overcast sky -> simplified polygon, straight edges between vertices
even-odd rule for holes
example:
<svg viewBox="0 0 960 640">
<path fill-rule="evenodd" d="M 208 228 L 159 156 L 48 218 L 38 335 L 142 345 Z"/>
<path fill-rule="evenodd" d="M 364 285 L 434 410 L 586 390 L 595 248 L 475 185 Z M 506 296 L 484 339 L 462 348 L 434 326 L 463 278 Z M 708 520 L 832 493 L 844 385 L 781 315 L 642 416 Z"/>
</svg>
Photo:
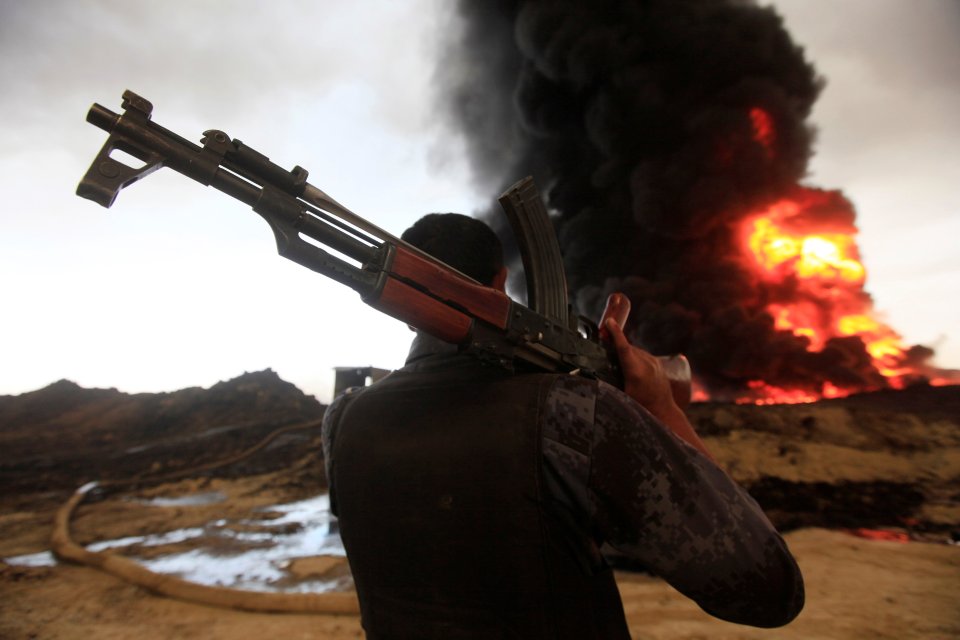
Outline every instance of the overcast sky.
<svg viewBox="0 0 960 640">
<path fill-rule="evenodd" d="M 334 365 L 400 366 L 411 334 L 404 326 L 364 306 L 352 292 L 276 255 L 272 233 L 261 219 L 244 206 L 166 170 L 124 191 L 109 211 L 72 194 L 107 135 L 83 121 L 92 101 L 118 112 L 122 90 L 130 88 L 153 102 L 156 122 L 196 142 L 207 128 L 223 129 L 289 169 L 298 164 L 310 169 L 310 181 L 353 210 L 398 234 L 425 211 L 472 211 L 490 196 L 474 191 L 460 141 L 438 129 L 431 91 L 437 33 L 449 27 L 443 0 L 369 1 L 173 1 L 161 3 L 79 0 L 0 1 L 0 190 L 0 269 L 4 306 L 0 327 L 0 394 L 18 394 L 66 377 L 84 386 L 115 387 L 125 391 L 164 391 L 203 385 L 269 367 L 307 392 L 329 401 Z M 960 117 L 960 3 L 953 0 L 779 0 L 789 28 L 828 83 L 813 116 L 820 133 L 809 183 L 843 190 L 857 206 L 868 288 L 890 324 L 908 340 L 936 346 L 941 366 L 960 367 L 960 258 L 956 238 L 960 237 Z"/>
</svg>

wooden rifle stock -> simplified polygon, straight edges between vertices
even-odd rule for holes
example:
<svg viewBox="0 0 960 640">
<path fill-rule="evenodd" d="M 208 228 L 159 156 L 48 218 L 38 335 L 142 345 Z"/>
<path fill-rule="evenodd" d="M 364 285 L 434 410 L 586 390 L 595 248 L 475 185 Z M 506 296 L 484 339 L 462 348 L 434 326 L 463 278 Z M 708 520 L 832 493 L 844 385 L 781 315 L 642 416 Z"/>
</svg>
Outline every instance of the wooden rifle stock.
<svg viewBox="0 0 960 640">
<path fill-rule="evenodd" d="M 469 340 L 475 318 L 501 329 L 506 329 L 511 300 L 505 294 L 489 287 L 485 287 L 437 263 L 419 256 L 403 246 L 393 247 L 386 268 L 387 277 L 383 286 L 362 299 L 369 305 L 416 328 L 447 342 L 461 344 Z"/>
</svg>

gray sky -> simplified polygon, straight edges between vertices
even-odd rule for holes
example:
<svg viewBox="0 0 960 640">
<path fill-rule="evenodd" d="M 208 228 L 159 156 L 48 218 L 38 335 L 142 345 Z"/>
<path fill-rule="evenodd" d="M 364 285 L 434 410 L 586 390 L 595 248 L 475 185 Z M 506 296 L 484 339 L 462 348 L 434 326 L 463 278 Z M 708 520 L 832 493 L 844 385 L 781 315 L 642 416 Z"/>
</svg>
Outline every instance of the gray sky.
<svg viewBox="0 0 960 640">
<path fill-rule="evenodd" d="M 288 167 L 298 164 L 310 170 L 310 181 L 358 213 L 397 233 L 426 211 L 471 211 L 487 198 L 473 190 L 459 139 L 439 130 L 430 91 L 436 36 L 447 24 L 443 0 L 219 2 L 204 0 L 159 3 L 82 0 L 0 1 L 0 183 L 5 201 L 0 213 L 0 279 L 6 304 L 0 324 L 0 394 L 22 393 L 65 377 L 84 385 L 150 392 L 209 384 L 268 366 L 307 392 L 329 400 L 332 366 L 350 365 L 400 366 L 410 335 L 404 326 L 365 307 L 353 293 L 277 256 L 271 232 L 258 216 L 226 197 L 164 170 L 123 192 L 109 211 L 76 197 L 72 192 L 107 135 L 83 121 L 92 101 L 118 111 L 122 91 L 128 87 L 154 102 L 154 120 L 195 142 L 208 127 L 222 129 Z M 937 346 L 941 366 L 960 367 L 960 258 L 955 239 L 960 236 L 960 164 L 955 150 L 960 142 L 960 3 L 948 0 L 778 0 L 793 35 L 829 82 L 813 116 L 821 132 L 809 184 L 843 190 L 857 206 L 868 288 L 889 323 L 907 339 Z"/>
</svg>

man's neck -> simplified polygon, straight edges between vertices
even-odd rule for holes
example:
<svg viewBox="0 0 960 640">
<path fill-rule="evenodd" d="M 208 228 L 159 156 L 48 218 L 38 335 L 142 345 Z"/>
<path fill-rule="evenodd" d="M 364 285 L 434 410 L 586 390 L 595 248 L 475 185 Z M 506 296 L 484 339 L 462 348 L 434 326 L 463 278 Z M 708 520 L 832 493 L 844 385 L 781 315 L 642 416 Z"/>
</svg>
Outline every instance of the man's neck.
<svg viewBox="0 0 960 640">
<path fill-rule="evenodd" d="M 458 349 L 457 345 L 442 341 L 428 334 L 418 331 L 411 344 L 406 361 L 406 365 L 415 361 L 432 355 L 449 354 L 457 353 Z"/>
</svg>

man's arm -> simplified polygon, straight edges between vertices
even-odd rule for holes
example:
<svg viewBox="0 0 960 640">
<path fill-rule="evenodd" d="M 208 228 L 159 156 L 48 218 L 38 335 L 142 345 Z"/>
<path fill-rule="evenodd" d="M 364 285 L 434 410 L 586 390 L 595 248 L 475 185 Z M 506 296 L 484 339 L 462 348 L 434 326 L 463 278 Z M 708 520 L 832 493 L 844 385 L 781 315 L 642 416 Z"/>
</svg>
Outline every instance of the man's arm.
<svg viewBox="0 0 960 640">
<path fill-rule="evenodd" d="M 803 607 L 804 592 L 801 572 L 785 543 L 754 500 L 718 466 L 670 393 L 669 384 L 656 358 L 629 344 L 616 322 L 606 325 L 616 349 L 624 376 L 624 395 L 608 385 L 599 384 L 595 417 L 596 434 L 591 453 L 590 489 L 593 522 L 612 546 L 641 562 L 697 603 L 711 615 L 733 622 L 763 627 L 781 626 L 791 621 Z"/>
<path fill-rule="evenodd" d="M 351 390 L 349 389 L 337 397 L 326 410 L 324 414 L 321 431 L 321 440 L 325 475 L 327 479 L 331 514 L 338 516 L 338 509 L 334 479 L 334 467 L 335 463 L 334 446 L 341 415 L 352 398 Z"/>
<path fill-rule="evenodd" d="M 639 561 L 713 616 L 733 622 L 762 627 L 781 626 L 791 621 L 803 607 L 804 597 L 802 575 L 787 546 L 755 501 L 713 462 L 678 437 L 636 403 L 608 385 L 599 384 L 595 421 L 597 437 L 593 441 L 588 489 L 592 502 L 592 524 L 613 547 Z"/>
<path fill-rule="evenodd" d="M 712 456 L 676 402 L 670 387 L 670 382 L 663 369 L 661 361 L 647 352 L 630 344 L 618 323 L 609 319 L 604 325 L 616 350 L 624 380 L 623 392 L 638 402 L 654 416 L 673 431 L 676 435 L 712 460 Z"/>
</svg>

